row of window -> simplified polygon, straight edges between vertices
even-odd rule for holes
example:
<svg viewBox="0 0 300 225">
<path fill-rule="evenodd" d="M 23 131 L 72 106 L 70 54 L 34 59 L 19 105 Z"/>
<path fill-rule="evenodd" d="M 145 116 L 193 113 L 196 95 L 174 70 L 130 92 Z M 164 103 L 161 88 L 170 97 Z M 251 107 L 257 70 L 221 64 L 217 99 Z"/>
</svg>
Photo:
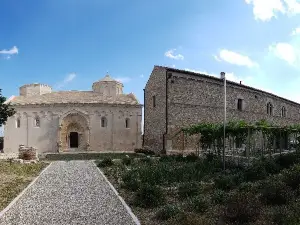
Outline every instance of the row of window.
<svg viewBox="0 0 300 225">
<path fill-rule="evenodd" d="M 107 119 L 104 117 L 102 117 L 101 120 L 101 127 L 107 127 Z M 35 118 L 34 121 L 34 127 L 40 127 L 40 120 L 39 118 Z M 125 120 L 125 126 L 126 128 L 130 128 L 130 120 L 131 119 L 127 118 Z M 19 117 L 16 121 L 16 127 L 19 128 L 21 127 L 21 121 Z"/>
<path fill-rule="evenodd" d="M 272 103 L 270 102 L 268 102 L 267 105 L 267 114 L 269 115 L 273 115 L 273 110 L 274 108 Z M 244 110 L 243 109 L 243 99 L 238 99 L 237 104 L 237 109 L 240 111 Z M 281 117 L 286 117 L 286 110 L 285 106 L 282 106 L 281 111 Z"/>
</svg>

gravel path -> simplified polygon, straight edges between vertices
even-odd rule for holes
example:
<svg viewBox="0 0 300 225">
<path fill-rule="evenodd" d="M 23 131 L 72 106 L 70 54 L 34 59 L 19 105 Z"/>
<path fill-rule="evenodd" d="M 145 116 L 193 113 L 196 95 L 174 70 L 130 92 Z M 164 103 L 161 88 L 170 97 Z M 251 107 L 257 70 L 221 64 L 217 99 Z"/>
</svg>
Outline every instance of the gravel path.
<svg viewBox="0 0 300 225">
<path fill-rule="evenodd" d="M 135 224 L 132 218 L 98 170 L 94 163 L 90 161 L 71 161 L 67 162 L 53 162 L 41 175 L 37 180 L 13 206 L 0 219 L 0 225 L 71 225 L 75 224 L 94 225 L 131 225 Z"/>
</svg>

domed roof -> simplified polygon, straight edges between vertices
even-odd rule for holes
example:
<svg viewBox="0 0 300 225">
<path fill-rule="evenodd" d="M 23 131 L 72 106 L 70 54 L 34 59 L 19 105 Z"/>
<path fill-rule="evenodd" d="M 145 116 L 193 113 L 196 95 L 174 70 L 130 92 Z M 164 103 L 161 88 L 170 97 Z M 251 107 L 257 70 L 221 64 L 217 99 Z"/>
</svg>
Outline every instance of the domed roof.
<svg viewBox="0 0 300 225">
<path fill-rule="evenodd" d="M 98 81 L 100 82 L 104 82 L 102 81 L 107 82 L 107 81 L 110 82 L 118 82 L 112 78 L 111 78 L 109 74 L 108 73 L 105 77 Z"/>
</svg>

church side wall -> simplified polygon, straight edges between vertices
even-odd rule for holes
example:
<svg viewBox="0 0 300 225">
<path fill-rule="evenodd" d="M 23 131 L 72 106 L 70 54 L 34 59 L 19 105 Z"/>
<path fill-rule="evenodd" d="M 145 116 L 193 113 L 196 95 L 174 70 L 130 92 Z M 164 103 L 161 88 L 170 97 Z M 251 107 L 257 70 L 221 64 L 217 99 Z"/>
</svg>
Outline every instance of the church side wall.
<svg viewBox="0 0 300 225">
<path fill-rule="evenodd" d="M 172 72 L 172 77 L 169 81 L 168 118 L 168 135 L 170 139 L 181 127 L 187 127 L 192 124 L 203 122 L 222 122 L 224 115 L 224 90 L 223 81 L 201 77 L 191 76 L 187 74 L 183 74 Z M 243 85 L 236 84 L 236 85 L 227 83 L 227 121 L 238 120 L 244 120 L 250 122 L 255 122 L 264 119 L 272 123 L 284 126 L 294 124 L 300 123 L 300 105 L 291 102 L 269 94 L 244 87 Z M 271 102 L 274 108 L 272 116 L 267 114 L 267 102 Z M 243 99 L 243 108 L 241 112 L 237 108 L 237 103 L 238 99 Z M 286 108 L 286 117 L 281 117 L 281 110 L 283 106 Z M 183 146 L 183 143 L 173 143 L 173 146 Z M 183 140 L 181 137 L 177 140 Z"/>
<path fill-rule="evenodd" d="M 164 143 L 163 138 L 166 131 L 166 70 L 162 68 L 155 67 L 146 85 L 145 90 L 145 99 L 144 106 L 145 104 L 144 115 L 145 120 L 144 125 L 144 147 L 147 147 L 157 152 L 163 150 L 163 145 Z M 153 104 L 153 97 L 155 97 L 155 107 Z"/>
</svg>

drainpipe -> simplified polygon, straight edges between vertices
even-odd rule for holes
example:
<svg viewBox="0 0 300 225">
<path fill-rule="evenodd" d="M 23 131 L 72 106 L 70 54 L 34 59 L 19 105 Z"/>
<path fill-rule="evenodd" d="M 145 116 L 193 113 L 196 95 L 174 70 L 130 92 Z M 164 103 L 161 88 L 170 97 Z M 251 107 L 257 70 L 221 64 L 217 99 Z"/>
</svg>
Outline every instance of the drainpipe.
<svg viewBox="0 0 300 225">
<path fill-rule="evenodd" d="M 145 95 L 145 89 L 143 89 L 144 93 L 144 109 L 143 124 L 143 135 L 142 144 L 142 148 L 144 148 L 144 144 L 145 140 L 144 141 L 145 137 L 144 139 L 145 135 L 145 120 L 146 110 Z"/>
</svg>

